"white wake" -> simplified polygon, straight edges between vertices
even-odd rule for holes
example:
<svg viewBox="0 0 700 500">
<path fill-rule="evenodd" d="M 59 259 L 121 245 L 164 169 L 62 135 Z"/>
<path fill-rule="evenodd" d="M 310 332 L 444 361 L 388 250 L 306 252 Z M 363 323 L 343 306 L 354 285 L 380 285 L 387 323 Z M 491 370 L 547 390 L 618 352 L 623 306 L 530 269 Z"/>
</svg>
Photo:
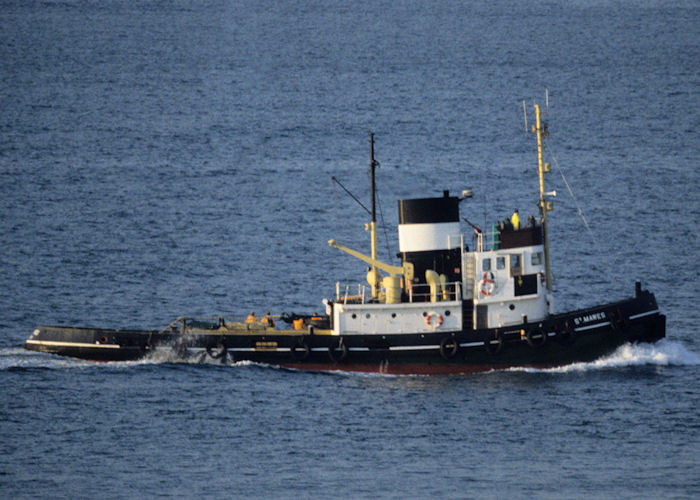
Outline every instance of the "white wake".
<svg viewBox="0 0 700 500">
<path fill-rule="evenodd" d="M 608 356 L 586 363 L 576 363 L 554 368 L 542 369 L 522 367 L 509 368 L 505 371 L 537 373 L 558 373 L 581 372 L 633 366 L 651 365 L 664 366 L 700 366 L 700 356 L 689 350 L 680 342 L 663 339 L 653 344 L 625 344 Z M 0 348 L 0 370 L 31 368 L 51 368 L 55 369 L 76 368 L 83 368 L 91 366 L 117 366 L 126 367 L 136 365 L 170 363 L 209 364 L 222 365 L 221 361 L 194 355 L 185 360 L 178 358 L 168 350 L 162 350 L 140 360 L 124 362 L 106 362 L 98 363 L 28 351 L 21 348 Z M 225 365 L 238 367 L 253 366 L 270 366 L 247 361 L 232 362 L 228 359 Z M 360 374 L 352 372 L 352 376 L 377 376 L 382 374 Z M 489 373 L 502 371 L 496 370 Z"/>
<path fill-rule="evenodd" d="M 510 371 L 520 371 L 546 373 L 559 373 L 591 371 L 631 366 L 651 365 L 670 366 L 689 366 L 700 365 L 700 356 L 689 350 L 680 342 L 663 339 L 653 344 L 624 344 L 611 354 L 591 362 L 582 363 L 575 363 L 559 367 L 546 369 L 524 368 L 511 368 Z"/>
</svg>

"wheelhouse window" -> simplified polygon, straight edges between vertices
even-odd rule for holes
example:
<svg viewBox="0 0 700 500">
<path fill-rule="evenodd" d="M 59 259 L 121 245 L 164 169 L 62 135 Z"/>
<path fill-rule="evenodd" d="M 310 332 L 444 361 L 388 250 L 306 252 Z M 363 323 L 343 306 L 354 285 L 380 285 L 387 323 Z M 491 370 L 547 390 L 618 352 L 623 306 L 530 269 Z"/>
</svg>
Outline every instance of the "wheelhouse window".
<svg viewBox="0 0 700 500">
<path fill-rule="evenodd" d="M 542 264 L 542 253 L 540 252 L 536 252 L 531 255 L 531 264 L 534 266 L 538 266 Z"/>
<path fill-rule="evenodd" d="M 491 269 L 491 259 L 489 258 L 482 260 L 482 270 L 485 271 L 490 271 Z"/>
<path fill-rule="evenodd" d="M 497 257 L 497 269 L 500 270 L 505 269 L 505 257 Z"/>
<path fill-rule="evenodd" d="M 511 276 L 519 276 L 522 272 L 521 256 L 518 254 L 510 255 L 510 262 Z"/>
</svg>

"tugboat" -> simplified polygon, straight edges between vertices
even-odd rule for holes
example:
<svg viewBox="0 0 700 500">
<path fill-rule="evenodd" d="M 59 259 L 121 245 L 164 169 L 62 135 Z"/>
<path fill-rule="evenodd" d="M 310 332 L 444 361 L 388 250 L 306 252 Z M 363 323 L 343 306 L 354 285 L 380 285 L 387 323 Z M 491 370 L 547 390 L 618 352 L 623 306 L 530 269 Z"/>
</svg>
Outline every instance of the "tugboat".
<svg viewBox="0 0 700 500">
<path fill-rule="evenodd" d="M 539 220 L 532 218 L 521 227 L 502 222 L 486 232 L 470 224 L 475 234 L 465 236 L 460 229 L 459 198 L 445 190 L 442 197 L 399 200 L 398 236 L 401 265 L 386 264 L 377 259 L 374 139 L 370 133 L 371 219 L 371 255 L 366 255 L 330 240 L 329 245 L 368 263 L 367 285 L 345 286 L 337 283 L 334 297 L 324 300 L 325 314 L 280 314 L 275 316 L 290 325 L 282 329 L 269 315 L 259 321 L 252 316 L 246 321 L 221 317 L 206 319 L 179 317 L 161 330 L 124 330 L 50 326 L 38 326 L 25 343 L 26 349 L 91 360 L 114 361 L 141 359 L 163 350 L 175 358 L 215 359 L 225 363 L 245 360 L 295 369 L 370 372 L 393 374 L 462 374 L 519 366 L 545 368 L 590 361 L 607 354 L 628 342 L 655 342 L 665 336 L 665 316 L 660 312 L 654 295 L 636 282 L 634 297 L 571 312 L 554 314 L 547 221 L 553 203 L 547 199 L 544 178 L 549 166 L 543 162 L 542 136 L 547 133 L 541 121 L 539 105 L 535 105 L 539 173 Z M 476 247 L 471 251 L 466 243 L 474 238 Z"/>
</svg>

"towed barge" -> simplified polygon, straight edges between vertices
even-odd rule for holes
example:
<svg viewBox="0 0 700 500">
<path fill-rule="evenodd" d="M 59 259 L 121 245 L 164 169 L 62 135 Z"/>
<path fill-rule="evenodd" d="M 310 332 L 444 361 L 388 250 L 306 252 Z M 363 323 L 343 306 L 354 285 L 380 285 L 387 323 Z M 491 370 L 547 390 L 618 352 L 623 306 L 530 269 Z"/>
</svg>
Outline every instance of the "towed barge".
<svg viewBox="0 0 700 500">
<path fill-rule="evenodd" d="M 500 224 L 487 233 L 469 223 L 474 233 L 465 237 L 460 228 L 459 203 L 464 199 L 444 192 L 441 197 L 399 200 L 399 245 L 401 265 L 386 264 L 377 259 L 374 178 L 375 166 L 373 137 L 370 133 L 371 215 L 371 255 L 366 255 L 330 240 L 329 244 L 369 264 L 367 285 L 337 286 L 334 297 L 324 300 L 324 315 L 279 314 L 279 325 L 217 317 L 208 319 L 178 318 L 161 330 L 120 330 L 39 325 L 24 344 L 26 349 L 90 360 L 119 361 L 142 359 L 163 351 L 175 358 L 214 359 L 224 362 L 250 361 L 297 369 L 372 372 L 396 374 L 437 374 L 470 373 L 518 366 L 551 367 L 594 360 L 629 342 L 655 342 L 665 336 L 665 317 L 660 311 L 654 295 L 635 282 L 633 297 L 557 315 L 554 308 L 546 216 L 552 207 L 544 187 L 544 175 L 549 169 L 542 156 L 542 135 L 546 132 L 535 104 L 539 175 L 539 218 L 531 217 L 523 228 Z"/>
</svg>

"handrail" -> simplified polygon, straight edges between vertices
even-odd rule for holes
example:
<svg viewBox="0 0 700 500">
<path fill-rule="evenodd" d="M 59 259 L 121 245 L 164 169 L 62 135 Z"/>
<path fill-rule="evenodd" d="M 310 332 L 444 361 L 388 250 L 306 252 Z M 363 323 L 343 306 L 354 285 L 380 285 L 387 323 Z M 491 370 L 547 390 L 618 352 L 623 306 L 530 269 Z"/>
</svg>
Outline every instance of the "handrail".
<svg viewBox="0 0 700 500">
<path fill-rule="evenodd" d="M 357 294 L 353 295 L 350 294 L 350 284 L 345 284 L 345 292 L 341 295 L 340 291 L 341 283 L 336 281 L 336 302 L 341 302 L 345 304 L 349 301 L 353 301 L 358 300 L 362 303 L 365 303 L 366 286 L 362 284 L 357 284 L 358 289 Z"/>
<path fill-rule="evenodd" d="M 159 334 L 163 334 L 164 333 L 168 330 L 173 328 L 178 323 L 182 322 L 181 327 L 181 331 L 184 331 L 184 328 L 185 322 L 188 318 L 182 316 L 177 318 L 170 323 L 165 327 L 158 332 Z"/>
<path fill-rule="evenodd" d="M 336 302 L 346 304 L 356 301 L 363 304 L 365 303 L 365 292 L 366 286 L 361 284 L 357 284 L 358 290 L 357 295 L 350 295 L 350 290 L 353 284 L 343 284 L 336 282 Z M 431 297 L 430 284 L 414 284 L 407 290 L 408 296 L 407 303 L 422 302 L 429 302 Z M 461 300 L 462 296 L 462 282 L 450 282 L 445 284 L 444 288 L 438 291 L 437 302 L 452 300 Z M 344 288 L 344 294 L 340 293 L 341 288 Z M 384 292 L 386 291 L 383 286 L 380 290 Z"/>
<path fill-rule="evenodd" d="M 223 327 L 228 328 L 230 323 L 236 323 L 245 324 L 249 326 L 257 324 L 262 325 L 261 321 L 262 317 L 254 323 L 247 323 L 246 318 L 235 318 L 222 316 L 208 317 L 192 317 L 180 316 L 156 333 L 163 334 L 172 329 L 178 327 L 179 333 L 184 334 L 187 330 L 198 329 L 203 329 L 192 323 L 198 322 L 201 323 L 210 323 L 213 330 Z M 281 315 L 271 315 L 272 318 L 279 318 Z"/>
</svg>

